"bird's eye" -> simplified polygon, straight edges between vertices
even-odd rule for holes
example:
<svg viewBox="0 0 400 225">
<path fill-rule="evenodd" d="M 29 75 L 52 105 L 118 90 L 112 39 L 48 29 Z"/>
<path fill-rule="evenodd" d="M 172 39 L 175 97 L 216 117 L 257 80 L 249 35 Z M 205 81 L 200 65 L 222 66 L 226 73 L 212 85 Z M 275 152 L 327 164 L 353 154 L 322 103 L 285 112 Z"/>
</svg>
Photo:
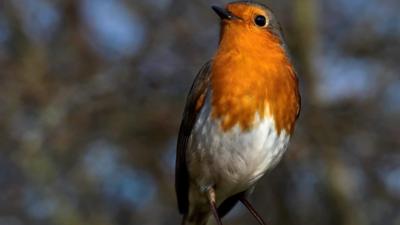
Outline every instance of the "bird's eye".
<svg viewBox="0 0 400 225">
<path fill-rule="evenodd" d="M 259 15 L 255 17 L 254 21 L 256 25 L 261 27 L 265 27 L 267 23 L 267 20 L 265 16 Z"/>
</svg>

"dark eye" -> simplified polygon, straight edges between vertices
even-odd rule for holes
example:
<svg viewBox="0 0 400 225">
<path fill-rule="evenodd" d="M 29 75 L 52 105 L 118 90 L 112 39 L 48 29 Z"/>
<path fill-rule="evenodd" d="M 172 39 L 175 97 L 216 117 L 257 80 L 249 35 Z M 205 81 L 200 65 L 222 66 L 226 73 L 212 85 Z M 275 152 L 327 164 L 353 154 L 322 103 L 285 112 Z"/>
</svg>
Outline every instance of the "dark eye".
<svg viewBox="0 0 400 225">
<path fill-rule="evenodd" d="M 261 15 L 259 15 L 255 17 L 254 21 L 257 26 L 264 27 L 266 25 L 267 21 L 265 17 Z"/>
</svg>

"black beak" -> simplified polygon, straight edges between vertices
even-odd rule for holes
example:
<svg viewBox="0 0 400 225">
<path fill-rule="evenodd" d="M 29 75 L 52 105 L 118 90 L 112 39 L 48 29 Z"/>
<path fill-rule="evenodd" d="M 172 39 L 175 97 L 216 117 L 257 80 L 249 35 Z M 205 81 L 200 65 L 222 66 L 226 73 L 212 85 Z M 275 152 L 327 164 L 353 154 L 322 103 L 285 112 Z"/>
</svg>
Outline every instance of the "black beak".
<svg viewBox="0 0 400 225">
<path fill-rule="evenodd" d="M 235 16 L 230 13 L 230 12 L 223 8 L 217 6 L 213 6 L 211 7 L 221 19 L 225 19 L 230 20 L 235 17 Z"/>
</svg>

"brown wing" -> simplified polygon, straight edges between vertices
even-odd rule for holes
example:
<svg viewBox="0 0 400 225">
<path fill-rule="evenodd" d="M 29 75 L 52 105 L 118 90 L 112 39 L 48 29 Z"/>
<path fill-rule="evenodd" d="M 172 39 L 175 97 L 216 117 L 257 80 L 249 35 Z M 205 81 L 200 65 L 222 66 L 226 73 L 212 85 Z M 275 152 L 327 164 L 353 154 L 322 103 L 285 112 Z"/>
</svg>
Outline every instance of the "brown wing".
<svg viewBox="0 0 400 225">
<path fill-rule="evenodd" d="M 177 145 L 176 160 L 175 181 L 175 185 L 178 204 L 178 207 L 181 214 L 186 214 L 188 211 L 188 206 L 189 202 L 188 198 L 189 186 L 189 177 L 188 170 L 186 162 L 186 154 L 188 142 L 193 127 L 197 118 L 197 115 L 203 105 L 207 89 L 209 82 L 210 74 L 211 60 L 202 67 L 196 77 L 189 93 L 186 100 L 186 104 L 183 115 L 183 119 L 181 123 L 179 133 Z"/>
</svg>

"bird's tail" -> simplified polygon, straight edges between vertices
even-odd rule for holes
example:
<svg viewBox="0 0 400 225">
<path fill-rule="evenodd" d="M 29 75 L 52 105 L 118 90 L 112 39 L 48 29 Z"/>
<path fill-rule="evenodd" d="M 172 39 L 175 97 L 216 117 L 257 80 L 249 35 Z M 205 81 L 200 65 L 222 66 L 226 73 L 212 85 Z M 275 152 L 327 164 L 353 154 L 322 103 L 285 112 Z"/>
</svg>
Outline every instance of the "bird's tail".
<svg viewBox="0 0 400 225">
<path fill-rule="evenodd" d="M 198 213 L 196 214 L 190 215 L 190 216 L 186 214 L 185 216 L 184 214 L 181 225 L 206 225 L 210 216 L 210 213 Z"/>
</svg>

